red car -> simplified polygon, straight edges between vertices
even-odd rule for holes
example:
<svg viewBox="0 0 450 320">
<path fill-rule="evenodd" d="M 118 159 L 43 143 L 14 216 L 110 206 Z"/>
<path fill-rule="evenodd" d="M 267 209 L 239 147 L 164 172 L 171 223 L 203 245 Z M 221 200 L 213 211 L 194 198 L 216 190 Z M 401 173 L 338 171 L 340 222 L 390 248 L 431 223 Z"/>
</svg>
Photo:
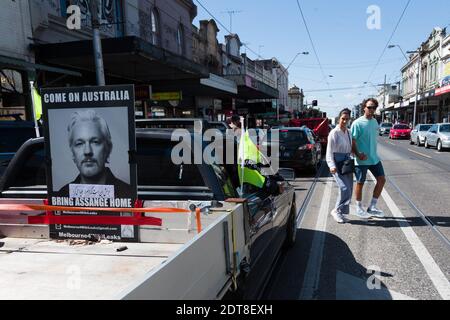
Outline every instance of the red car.
<svg viewBox="0 0 450 320">
<path fill-rule="evenodd" d="M 404 124 L 395 124 L 391 129 L 389 135 L 389 139 L 410 139 L 411 130 L 408 125 Z"/>
</svg>

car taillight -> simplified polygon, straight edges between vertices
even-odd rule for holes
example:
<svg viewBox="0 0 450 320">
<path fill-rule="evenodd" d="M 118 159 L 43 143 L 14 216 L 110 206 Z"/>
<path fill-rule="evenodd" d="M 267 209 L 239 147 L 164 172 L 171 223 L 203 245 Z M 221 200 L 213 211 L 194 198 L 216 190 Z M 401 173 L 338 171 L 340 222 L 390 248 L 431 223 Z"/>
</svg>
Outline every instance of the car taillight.
<svg viewBox="0 0 450 320">
<path fill-rule="evenodd" d="M 300 149 L 297 150 L 311 150 L 315 147 L 314 146 L 313 144 L 307 144 L 305 145 L 304 145 L 298 148 Z"/>
</svg>

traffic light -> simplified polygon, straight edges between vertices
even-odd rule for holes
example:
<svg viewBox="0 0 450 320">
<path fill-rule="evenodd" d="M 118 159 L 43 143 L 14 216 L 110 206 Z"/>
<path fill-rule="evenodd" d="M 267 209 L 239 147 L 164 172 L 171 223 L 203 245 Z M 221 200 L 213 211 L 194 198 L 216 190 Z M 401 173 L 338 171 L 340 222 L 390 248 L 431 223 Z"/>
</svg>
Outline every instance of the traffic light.
<svg viewBox="0 0 450 320">
<path fill-rule="evenodd" d="M 312 106 L 315 107 L 319 106 L 318 105 L 318 101 L 317 100 L 313 100 L 312 102 Z"/>
</svg>

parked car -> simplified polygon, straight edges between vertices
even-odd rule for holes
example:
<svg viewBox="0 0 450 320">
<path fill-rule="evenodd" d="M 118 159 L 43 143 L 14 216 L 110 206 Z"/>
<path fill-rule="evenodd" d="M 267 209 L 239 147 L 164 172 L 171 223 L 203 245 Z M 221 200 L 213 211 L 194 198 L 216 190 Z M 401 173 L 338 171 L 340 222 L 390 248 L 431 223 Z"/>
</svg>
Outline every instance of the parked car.
<svg viewBox="0 0 450 320">
<path fill-rule="evenodd" d="M 410 140 L 410 144 L 417 144 L 417 146 L 419 146 L 423 145 L 425 140 L 425 136 L 428 130 L 431 128 L 432 124 L 418 124 L 411 132 Z"/>
<path fill-rule="evenodd" d="M 389 134 L 391 127 L 392 129 L 393 124 L 391 123 L 381 123 L 379 127 L 379 135 L 381 136 L 385 134 Z"/>
<path fill-rule="evenodd" d="M 313 133 L 310 129 L 304 126 L 305 127 L 284 127 L 279 129 L 279 152 L 280 157 L 279 160 L 280 167 L 293 168 L 297 173 L 305 169 L 309 169 L 316 173 L 321 160 L 321 145 L 320 141 Z M 268 142 L 272 143 L 271 133 L 269 133 Z"/>
<path fill-rule="evenodd" d="M 411 130 L 408 125 L 404 124 L 395 124 L 390 130 L 389 135 L 389 139 L 402 139 L 400 138 L 406 139 L 410 139 Z"/>
<path fill-rule="evenodd" d="M 429 148 L 431 146 L 436 147 L 439 152 L 446 148 L 450 148 L 450 123 L 441 123 L 432 125 L 428 131 L 425 136 L 425 141 L 424 143 L 426 148 Z"/>
</svg>

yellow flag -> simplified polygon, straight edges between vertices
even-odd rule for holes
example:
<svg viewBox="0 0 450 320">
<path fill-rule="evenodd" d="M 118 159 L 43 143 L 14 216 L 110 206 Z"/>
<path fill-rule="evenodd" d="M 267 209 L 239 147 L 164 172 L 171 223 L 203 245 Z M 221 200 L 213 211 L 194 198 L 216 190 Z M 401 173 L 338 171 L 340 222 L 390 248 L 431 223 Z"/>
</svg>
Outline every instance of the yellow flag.
<svg viewBox="0 0 450 320">
<path fill-rule="evenodd" d="M 241 136 L 239 146 L 239 150 L 238 161 L 239 165 L 238 172 L 240 183 L 248 183 L 262 189 L 266 178 L 262 175 L 256 170 L 244 167 L 243 166 L 246 160 L 256 164 L 261 162 L 260 152 L 249 136 L 249 132 L 245 131 Z"/>
<path fill-rule="evenodd" d="M 33 97 L 34 109 L 36 120 L 38 120 L 41 118 L 42 114 L 42 106 L 41 97 L 39 94 L 37 89 L 33 87 L 32 89 Z"/>
</svg>

